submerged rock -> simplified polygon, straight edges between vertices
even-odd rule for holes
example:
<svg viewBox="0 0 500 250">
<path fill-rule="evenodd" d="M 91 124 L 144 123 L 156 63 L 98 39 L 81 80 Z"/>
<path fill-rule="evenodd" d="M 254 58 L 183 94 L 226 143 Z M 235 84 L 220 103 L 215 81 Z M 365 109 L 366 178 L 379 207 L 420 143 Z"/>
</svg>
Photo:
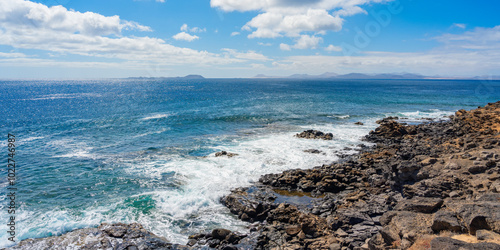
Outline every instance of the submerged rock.
<svg viewBox="0 0 500 250">
<path fill-rule="evenodd" d="M 231 153 L 226 151 L 220 151 L 222 152 L 217 152 L 215 153 L 215 157 L 227 156 L 229 158 L 236 156 L 237 156 L 239 155 L 235 153 Z"/>
</svg>

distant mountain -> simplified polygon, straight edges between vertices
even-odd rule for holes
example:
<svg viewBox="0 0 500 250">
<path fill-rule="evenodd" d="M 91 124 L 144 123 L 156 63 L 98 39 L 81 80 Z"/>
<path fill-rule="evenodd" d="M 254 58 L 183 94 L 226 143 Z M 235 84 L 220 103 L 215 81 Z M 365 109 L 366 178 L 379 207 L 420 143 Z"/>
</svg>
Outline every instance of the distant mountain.
<svg viewBox="0 0 500 250">
<path fill-rule="evenodd" d="M 300 79 L 424 79 L 429 78 L 423 75 L 407 73 L 397 74 L 371 74 L 353 73 L 341 75 L 335 73 L 327 72 L 320 75 L 296 74 L 285 77 L 268 76 L 261 74 L 255 76 L 254 78 L 277 78 Z"/>
</svg>

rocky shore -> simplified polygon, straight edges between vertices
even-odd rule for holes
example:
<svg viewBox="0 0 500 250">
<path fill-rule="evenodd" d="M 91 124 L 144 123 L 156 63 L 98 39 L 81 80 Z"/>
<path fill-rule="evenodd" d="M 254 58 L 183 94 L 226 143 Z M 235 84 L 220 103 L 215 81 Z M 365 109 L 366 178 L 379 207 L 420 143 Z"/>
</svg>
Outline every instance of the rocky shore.
<svg viewBox="0 0 500 250">
<path fill-rule="evenodd" d="M 44 249 L 50 245 L 62 250 L 69 246 L 79 246 L 75 249 L 189 249 L 209 248 L 226 249 L 500 249 L 500 101 L 470 111 L 460 110 L 447 121 L 429 122 L 416 125 L 408 125 L 393 117 L 381 120 L 377 129 L 366 136 L 366 140 L 377 145 L 370 148 L 364 148 L 357 154 L 330 165 L 325 165 L 306 170 L 289 170 L 282 173 L 264 175 L 254 186 L 232 190 L 230 194 L 222 198 L 221 202 L 240 219 L 251 223 L 249 235 L 217 228 L 211 232 L 192 235 L 185 246 L 170 244 L 164 239 L 146 231 L 138 224 L 103 224 L 99 228 L 77 230 L 62 236 L 23 241 L 12 249 Z M 331 140 L 335 135 L 312 130 L 296 135 L 300 138 Z M 225 152 L 217 156 L 235 156 Z"/>
<path fill-rule="evenodd" d="M 259 249 L 500 249 L 500 101 L 471 111 L 460 110 L 447 121 L 409 125 L 398 122 L 398 118 L 390 117 L 379 121 L 380 126 L 366 137 L 367 141 L 376 143 L 375 147 L 363 151 L 340 162 L 307 170 L 298 169 L 263 176 L 253 187 L 235 189 L 227 196 L 220 201 L 242 220 L 252 222 L 257 233 L 250 237 L 254 237 L 252 248 Z M 301 138 L 316 138 L 313 136 L 305 136 Z"/>
</svg>

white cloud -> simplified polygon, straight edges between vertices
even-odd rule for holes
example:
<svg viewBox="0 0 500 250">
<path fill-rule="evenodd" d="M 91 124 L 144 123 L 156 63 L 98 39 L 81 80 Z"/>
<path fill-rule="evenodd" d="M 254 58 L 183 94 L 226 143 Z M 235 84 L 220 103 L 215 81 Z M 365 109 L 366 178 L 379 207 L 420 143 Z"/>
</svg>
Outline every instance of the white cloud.
<svg viewBox="0 0 500 250">
<path fill-rule="evenodd" d="M 190 42 L 195 40 L 199 39 L 199 37 L 195 35 L 191 35 L 185 32 L 181 32 L 177 34 L 172 37 L 176 40 L 181 40 Z"/>
<path fill-rule="evenodd" d="M 436 40 L 446 45 L 448 49 L 487 50 L 491 50 L 500 49 L 500 25 L 492 28 L 481 28 L 483 27 L 475 28 L 474 30 L 465 32 L 461 34 L 446 34 L 433 38 Z"/>
<path fill-rule="evenodd" d="M 211 6 L 226 11 L 257 11 L 261 12 L 244 26 L 242 30 L 252 31 L 248 38 L 274 38 L 283 36 L 294 37 L 298 37 L 303 32 L 340 31 L 344 21 L 340 16 L 349 16 L 360 13 L 367 13 L 360 6 L 365 4 L 387 2 L 392 0 L 308 0 L 310 1 L 299 0 L 211 0 Z"/>
<path fill-rule="evenodd" d="M 168 44 L 164 40 L 152 37 L 123 36 L 122 31 L 128 29 L 148 31 L 152 29 L 130 21 L 121 20 L 119 16 L 104 16 L 96 13 L 88 12 L 83 13 L 67 9 L 61 6 L 48 7 L 42 4 L 19 0 L 0 1 L 0 45 L 10 46 L 17 49 L 27 49 L 45 52 L 34 56 L 40 58 L 26 57 L 19 53 L 8 53 L 2 52 L 1 57 L 6 59 L 1 61 L 16 59 L 18 63 L 22 59 L 31 65 L 37 60 L 43 60 L 50 64 L 55 64 L 53 60 L 39 59 L 49 54 L 56 56 L 65 56 L 74 55 L 87 56 L 87 65 L 99 65 L 103 59 L 110 60 L 117 65 L 135 65 L 140 68 L 149 65 L 183 65 L 188 64 L 192 66 L 225 65 L 244 62 L 250 60 L 261 60 L 265 57 L 256 53 L 249 53 L 245 56 L 241 54 L 219 54 L 178 47 Z M 177 34 L 177 39 L 193 40 L 199 37 L 186 34 Z M 82 65 L 81 63 L 65 61 L 66 65 Z"/>
<path fill-rule="evenodd" d="M 27 29 L 52 30 L 61 32 L 72 33 L 78 33 L 83 35 L 94 36 L 121 35 L 122 30 L 130 30 L 151 31 L 151 27 L 143 26 L 134 22 L 121 20 L 118 16 L 104 16 L 96 13 L 88 12 L 82 13 L 67 9 L 61 6 L 48 7 L 42 4 L 26 1 L 18 0 L 0 1 L 0 22 L 3 27 L 8 27 L 9 30 L 14 29 L 22 30 Z"/>
<path fill-rule="evenodd" d="M 324 40 L 320 37 L 305 35 L 301 35 L 297 40 L 296 38 L 296 43 L 292 46 L 285 44 L 280 44 L 280 49 L 283 50 L 288 51 L 292 49 L 292 48 L 297 49 L 315 49 L 318 47 L 319 43 L 323 41 Z"/>
<path fill-rule="evenodd" d="M 235 36 L 240 35 L 240 32 L 233 32 L 232 31 L 231 36 Z"/>
<path fill-rule="evenodd" d="M 331 45 L 329 45 L 324 49 L 327 51 L 333 52 L 332 51 L 338 52 L 342 51 L 342 48 L 338 46 L 336 46 L 329 44 Z"/>
<path fill-rule="evenodd" d="M 287 44 L 281 43 L 280 45 L 280 49 L 284 51 L 289 51 L 291 50 L 291 46 Z"/>
<path fill-rule="evenodd" d="M 272 46 L 272 43 L 268 43 L 258 42 L 258 45 L 265 46 Z"/>
<path fill-rule="evenodd" d="M 452 29 L 454 27 L 462 29 L 465 29 L 466 28 L 466 24 L 460 23 L 455 23 L 452 25 Z"/>
<path fill-rule="evenodd" d="M 324 40 L 320 37 L 304 35 L 301 35 L 299 39 L 297 41 L 293 48 L 298 49 L 316 49 L 319 43 L 323 41 Z"/>
<path fill-rule="evenodd" d="M 187 24 L 183 24 L 180 29 L 182 31 L 186 32 L 191 31 L 189 32 L 197 33 L 206 32 L 206 28 L 201 28 L 197 27 L 189 28 Z"/>
<path fill-rule="evenodd" d="M 221 49 L 227 57 L 231 58 L 231 57 L 239 59 L 249 60 L 256 61 L 269 61 L 270 59 L 262 54 L 255 52 L 256 51 L 239 52 L 236 50 L 234 49 L 225 48 Z"/>
<path fill-rule="evenodd" d="M 326 10 L 314 9 L 310 9 L 304 13 L 293 15 L 286 15 L 281 13 L 265 12 L 267 13 L 260 14 L 247 23 L 245 27 L 255 28 L 256 30 L 249 35 L 249 38 L 274 38 L 283 36 L 296 37 L 300 35 L 300 33 L 307 31 L 323 31 L 328 30 L 337 31 L 341 29 L 343 20 L 338 16 L 331 16 Z"/>
</svg>

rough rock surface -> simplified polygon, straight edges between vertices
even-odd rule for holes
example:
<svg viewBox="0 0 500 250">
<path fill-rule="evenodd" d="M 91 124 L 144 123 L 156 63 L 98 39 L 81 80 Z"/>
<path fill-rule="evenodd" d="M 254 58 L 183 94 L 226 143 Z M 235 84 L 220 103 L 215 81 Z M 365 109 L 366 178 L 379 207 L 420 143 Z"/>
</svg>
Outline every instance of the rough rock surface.
<svg viewBox="0 0 500 250">
<path fill-rule="evenodd" d="M 75 230 L 64 235 L 37 239 L 29 239 L 21 241 L 19 244 L 8 249 L 20 249 L 24 250 L 41 249 L 55 249 L 59 250 L 72 249 L 121 249 L 134 250 L 157 249 L 189 249 L 185 246 L 169 244 L 165 239 L 145 230 L 141 225 L 136 223 L 128 224 L 116 223 L 118 224 L 102 224 L 97 228 L 90 228 Z"/>
<path fill-rule="evenodd" d="M 447 121 L 431 122 L 414 125 L 400 123 L 396 117 L 389 117 L 377 122 L 381 125 L 366 137 L 367 141 L 377 144 L 372 148 L 362 149 L 360 153 L 333 164 L 321 166 L 306 170 L 296 169 L 277 174 L 264 175 L 253 187 L 236 189 L 220 201 L 242 220 L 260 223 L 260 233 L 252 248 L 259 249 L 456 249 L 500 249 L 500 165 L 500 101 L 471 111 L 460 110 Z M 303 138 L 317 138 L 324 134 L 317 131 L 305 131 L 297 136 Z"/>
<path fill-rule="evenodd" d="M 332 140 L 333 138 L 333 134 L 331 133 L 324 133 L 320 131 L 314 130 L 307 130 L 300 133 L 295 135 L 295 136 L 299 138 L 311 139 L 315 139 Z"/>
<path fill-rule="evenodd" d="M 226 151 L 220 151 L 222 152 L 217 152 L 215 153 L 215 157 L 227 156 L 229 158 L 236 156 L 237 156 L 239 155 L 235 153 L 231 153 Z"/>
</svg>

